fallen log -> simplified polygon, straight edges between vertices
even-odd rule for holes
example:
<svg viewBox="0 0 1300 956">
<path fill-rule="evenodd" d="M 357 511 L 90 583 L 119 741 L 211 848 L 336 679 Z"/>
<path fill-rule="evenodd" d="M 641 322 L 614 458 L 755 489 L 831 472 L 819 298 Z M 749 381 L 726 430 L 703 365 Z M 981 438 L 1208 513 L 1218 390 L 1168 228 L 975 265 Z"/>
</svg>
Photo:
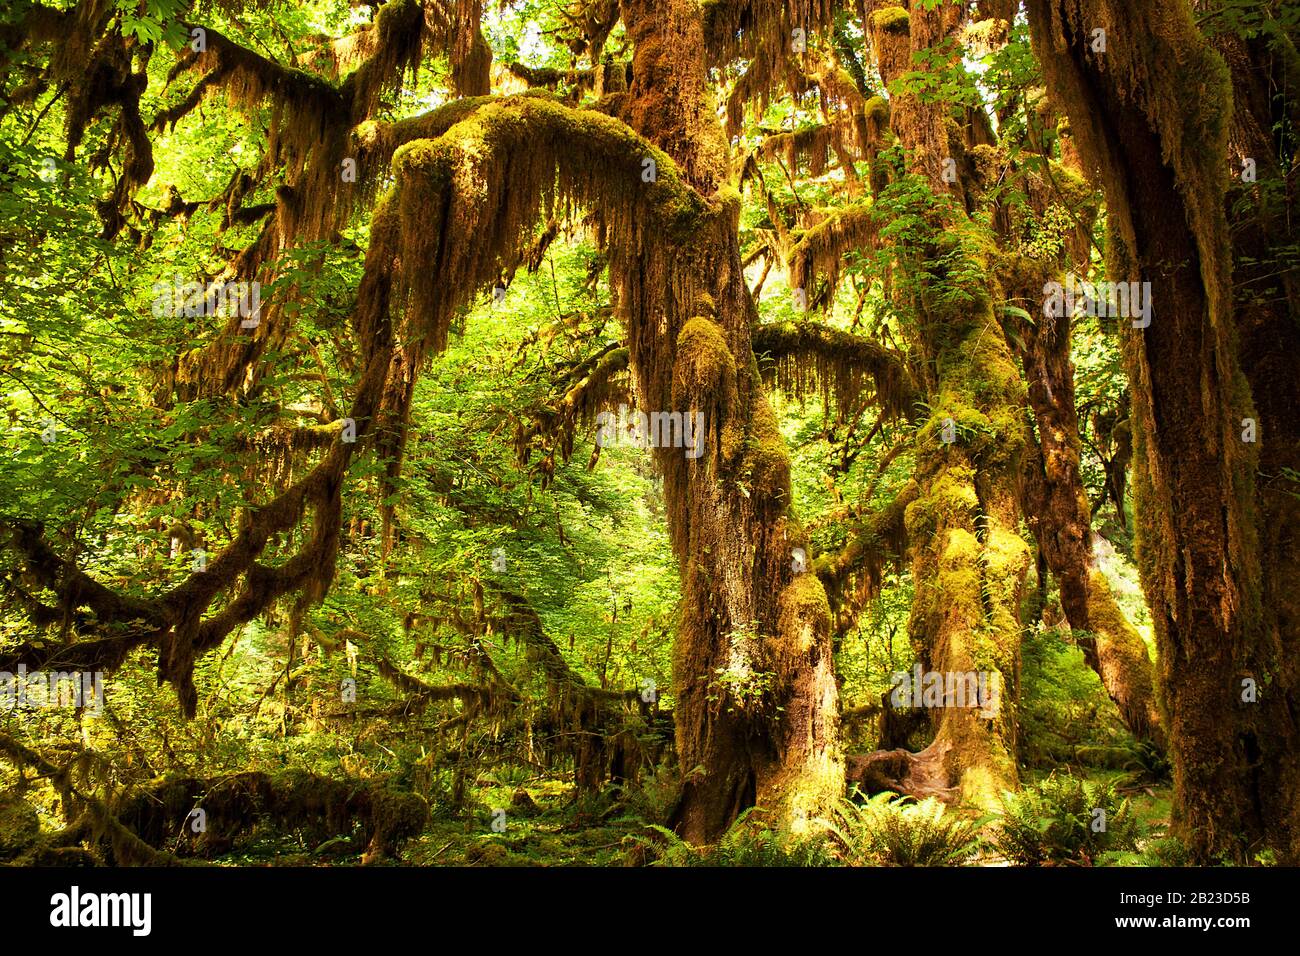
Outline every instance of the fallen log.
<svg viewBox="0 0 1300 956">
<path fill-rule="evenodd" d="M 278 773 L 244 772 L 208 779 L 184 776 L 167 777 L 148 788 L 135 791 L 114 808 L 116 819 L 151 846 L 165 847 L 178 856 L 210 857 L 228 852 L 255 829 L 268 824 L 276 829 L 296 831 L 320 842 L 342 836 L 365 850 L 364 863 L 392 853 L 401 842 L 420 833 L 428 820 L 428 804 L 418 795 L 390 787 L 384 782 L 342 781 L 301 771 L 289 771 Z"/>
</svg>

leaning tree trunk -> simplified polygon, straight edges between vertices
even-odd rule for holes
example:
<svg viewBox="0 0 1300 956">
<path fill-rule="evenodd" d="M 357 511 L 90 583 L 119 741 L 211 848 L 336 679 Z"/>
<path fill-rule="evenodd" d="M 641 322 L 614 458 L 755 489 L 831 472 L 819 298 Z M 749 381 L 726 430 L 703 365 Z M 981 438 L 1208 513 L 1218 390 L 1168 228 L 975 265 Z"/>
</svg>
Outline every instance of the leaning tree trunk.
<svg viewBox="0 0 1300 956">
<path fill-rule="evenodd" d="M 1059 584 L 1062 609 L 1089 666 L 1097 673 L 1125 724 L 1137 739 L 1165 746 L 1156 697 L 1154 671 L 1144 641 L 1120 609 L 1092 552 L 1091 514 L 1080 471 L 1081 450 L 1070 349 L 1070 315 L 1053 318 L 1044 316 L 1020 324 L 1022 362 L 1028 385 L 1028 397 L 1038 430 L 1038 454 L 1027 463 L 1024 491 L 1026 519 L 1044 560 Z"/>
<path fill-rule="evenodd" d="M 1150 282 L 1151 311 L 1147 328 L 1125 328 L 1124 358 L 1133 392 L 1134 487 L 1139 569 L 1155 623 L 1161 688 L 1174 771 L 1176 825 L 1198 859 L 1247 859 L 1255 848 L 1294 849 L 1286 813 L 1276 805 L 1297 793 L 1294 719 L 1270 727 L 1261 723 L 1260 698 L 1290 694 L 1262 633 L 1254 478 L 1256 446 L 1242 441 L 1242 420 L 1257 416 L 1239 364 L 1233 326 L 1230 249 L 1224 210 L 1227 136 L 1232 93 L 1225 65 L 1198 33 L 1186 0 L 1151 0 L 1139 5 L 1102 0 L 1027 0 L 1032 37 L 1052 98 L 1065 108 L 1085 162 L 1100 173 L 1109 213 L 1108 267 L 1112 280 Z"/>
</svg>

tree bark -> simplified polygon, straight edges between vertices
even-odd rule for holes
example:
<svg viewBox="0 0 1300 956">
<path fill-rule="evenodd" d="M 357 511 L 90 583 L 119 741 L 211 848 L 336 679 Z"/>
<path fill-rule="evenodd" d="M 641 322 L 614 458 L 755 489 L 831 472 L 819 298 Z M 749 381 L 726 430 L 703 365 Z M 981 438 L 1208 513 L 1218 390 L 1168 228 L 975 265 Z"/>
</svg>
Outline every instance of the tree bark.
<svg viewBox="0 0 1300 956">
<path fill-rule="evenodd" d="M 1256 164 L 1256 183 L 1236 185 L 1229 193 L 1226 206 L 1233 247 L 1234 318 L 1240 347 L 1239 362 L 1248 381 L 1257 416 L 1258 480 L 1256 486 L 1259 520 L 1261 631 L 1254 652 L 1256 669 L 1269 677 L 1256 709 L 1248 712 L 1247 746 L 1258 746 L 1254 769 L 1258 776 L 1259 813 L 1268 845 L 1279 848 L 1292 863 L 1300 860 L 1300 657 L 1300 437 L 1300 377 L 1296 373 L 1295 356 L 1300 354 L 1300 278 L 1291 266 L 1300 235 L 1294 162 L 1296 120 L 1300 119 L 1300 58 L 1292 38 L 1277 33 L 1246 40 L 1227 32 L 1213 42 L 1231 70 L 1234 107 L 1229 143 L 1232 170 L 1242 170 L 1248 158 Z M 1277 131 L 1281 112 L 1289 113 L 1290 144 Z M 1293 158 L 1288 171 L 1278 153 L 1287 146 Z"/>
<path fill-rule="evenodd" d="M 925 670 L 946 674 L 980 672 L 996 687 L 997 705 L 989 708 L 957 707 L 951 699 L 930 711 L 935 733 L 933 744 L 905 765 L 908 792 L 941 793 L 989 808 L 1016 782 L 1016 704 L 1019 675 L 1020 605 L 1029 562 L 1029 549 L 1019 534 L 1018 476 L 1023 445 L 1023 386 L 994 313 L 996 288 L 987 278 L 972 283 L 965 275 L 989 276 L 993 266 L 974 251 L 980 240 L 963 206 L 959 185 L 944 180 L 945 164 L 962 145 L 950 141 L 944 107 L 904 92 L 891 100 L 891 125 L 908 155 L 909 170 L 925 178 L 941 206 L 931 218 L 932 235 L 923 248 L 903 250 L 915 275 L 928 276 L 915 298 L 922 352 L 933 373 L 928 386 L 931 417 L 916 436 L 919 497 L 905 511 L 915 590 L 909 632 Z M 910 13 L 898 6 L 877 10 L 870 16 L 869 31 L 882 79 L 887 86 L 922 62 L 915 54 L 937 47 L 960 26 L 958 7 L 918 8 Z M 945 272 L 944 260 L 962 269 Z"/>
<path fill-rule="evenodd" d="M 743 276 L 738 241 L 738 195 L 718 186 L 726 180 L 725 145 L 708 91 L 700 7 L 691 0 L 623 0 L 623 18 L 635 46 L 625 119 L 679 163 L 687 179 L 712 205 L 690 245 L 674 250 L 674 276 L 655 261 L 611 264 L 611 278 L 629 323 L 629 349 L 639 405 L 646 409 L 704 413 L 704 451 L 693 459 L 674 447 L 655 452 L 665 477 L 671 536 L 683 579 L 682 617 L 674 655 L 675 721 L 684 785 L 671 822 L 686 840 L 705 843 L 716 839 L 743 809 L 758 803 L 781 825 L 799 831 L 843 794 L 843 764 L 838 742 L 838 690 L 834 679 L 829 606 L 821 582 L 792 555 L 809 544 L 790 511 L 790 462 L 773 413 L 764 396 L 750 340 L 756 312 Z M 660 315 L 640 308 L 650 288 L 672 287 Z"/>
<path fill-rule="evenodd" d="M 1112 280 L 1150 282 L 1151 313 L 1146 328 L 1125 327 L 1124 357 L 1133 396 L 1134 488 L 1139 568 L 1156 627 L 1160 681 L 1174 770 L 1176 826 L 1197 858 L 1246 860 L 1259 847 L 1294 853 L 1294 835 L 1275 814 L 1277 776 L 1293 780 L 1297 750 L 1282 728 L 1265 728 L 1251 686 L 1261 698 L 1286 692 L 1261 654 L 1262 620 L 1254 480 L 1256 449 L 1240 439 L 1241 420 L 1256 416 L 1239 364 L 1233 330 L 1230 249 L 1224 211 L 1227 133 L 1232 93 L 1226 68 L 1200 35 L 1185 0 L 1153 0 L 1139 5 L 1093 0 L 1027 0 L 1031 34 L 1050 94 L 1065 109 L 1085 163 L 1099 172 L 1109 211 L 1108 270 Z M 1106 30 L 1105 52 L 1095 49 L 1095 29 Z"/>
<path fill-rule="evenodd" d="M 1028 385 L 1028 396 L 1038 430 L 1038 453 L 1027 465 L 1024 490 L 1026 520 L 1050 571 L 1058 579 L 1062 609 L 1089 666 L 1097 673 L 1125 724 L 1137 739 L 1164 746 L 1154 682 L 1154 671 L 1143 640 L 1121 611 L 1092 553 L 1091 514 L 1080 471 L 1081 452 L 1070 349 L 1070 316 L 1044 317 L 1020 324 L 1019 330 L 1024 346 L 1020 351 Z"/>
</svg>

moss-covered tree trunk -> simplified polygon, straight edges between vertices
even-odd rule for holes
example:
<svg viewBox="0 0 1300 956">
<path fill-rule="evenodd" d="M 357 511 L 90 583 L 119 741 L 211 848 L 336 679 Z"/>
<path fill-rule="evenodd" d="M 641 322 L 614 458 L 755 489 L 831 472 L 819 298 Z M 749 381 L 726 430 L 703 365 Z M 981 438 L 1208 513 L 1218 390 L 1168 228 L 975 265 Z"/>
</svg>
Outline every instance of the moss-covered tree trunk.
<svg viewBox="0 0 1300 956">
<path fill-rule="evenodd" d="M 1257 708 L 1247 712 L 1255 738 L 1269 741 L 1258 755 L 1260 812 L 1269 845 L 1279 849 L 1293 864 L 1300 861 L 1300 661 L 1300 375 L 1296 375 L 1296 357 L 1300 352 L 1300 277 L 1291 266 L 1300 236 L 1300 184 L 1294 169 L 1300 118 L 1300 57 L 1292 36 L 1279 31 L 1244 39 L 1228 32 L 1214 41 L 1228 66 L 1233 84 L 1234 108 L 1229 144 L 1232 171 L 1244 173 L 1252 160 L 1255 173 L 1229 191 L 1227 209 L 1233 244 L 1234 315 L 1241 367 L 1248 381 L 1257 416 L 1259 545 L 1260 549 L 1261 632 L 1255 651 L 1258 671 L 1269 676 Z M 1290 170 L 1282 155 L 1291 154 Z"/>
<path fill-rule="evenodd" d="M 737 234 L 740 197 L 726 189 L 726 150 L 707 84 L 700 8 L 693 0 L 624 0 L 623 19 L 635 47 L 632 82 L 621 112 L 630 125 L 673 157 L 710 206 L 690 244 L 671 250 L 672 264 L 665 270 L 664 254 L 611 265 L 612 282 L 629 325 L 629 350 L 640 406 L 649 411 L 703 412 L 702 452 L 660 447 L 672 539 L 683 577 L 682 617 L 673 658 L 677 749 L 685 781 L 673 822 L 685 838 L 699 843 L 715 839 L 741 811 L 755 803 L 774 813 L 776 822 L 798 829 L 843 793 L 843 772 L 837 737 L 837 689 L 834 681 L 829 609 L 821 583 L 792 556 L 808 543 L 791 515 L 789 460 L 773 413 L 763 394 L 750 342 L 755 310 L 743 278 Z M 668 287 L 663 311 L 645 307 Z"/>
<path fill-rule="evenodd" d="M 1028 0 L 1032 36 L 1052 98 L 1064 107 L 1086 164 L 1098 172 L 1108 204 L 1108 267 L 1111 280 L 1149 282 L 1151 310 L 1146 328 L 1125 328 L 1124 356 L 1133 396 L 1134 488 L 1139 567 L 1157 632 L 1160 680 L 1174 770 L 1176 825 L 1198 858 L 1245 858 L 1262 845 L 1294 853 L 1294 807 L 1278 807 L 1295 793 L 1295 717 L 1265 725 L 1260 700 L 1294 692 L 1277 682 L 1283 673 L 1271 664 L 1262 624 L 1255 496 L 1256 446 L 1242 440 L 1243 419 L 1257 417 L 1238 359 L 1233 323 L 1229 237 L 1224 212 L 1227 136 L 1232 98 L 1228 70 L 1198 32 L 1186 0 L 1155 0 L 1130 6 L 1095 0 Z M 1094 40 L 1098 29 L 1106 31 L 1104 52 Z"/>
<path fill-rule="evenodd" d="M 954 200 L 934 217 L 933 234 L 923 248 L 903 251 L 915 273 L 923 276 L 915 302 L 922 348 L 932 372 L 928 399 L 933 414 L 917 436 L 918 499 L 907 507 L 905 516 L 916 592 L 908 630 L 926 670 L 946 675 L 981 672 L 997 696 L 990 706 L 958 706 L 953 698 L 931 711 L 935 732 L 933 744 L 911 761 L 906 787 L 916 793 L 948 793 L 987 807 L 1016 782 L 1015 744 L 1021 601 L 1030 552 L 1019 532 L 1018 474 L 1024 437 L 1024 389 L 993 309 L 999 296 L 982 235 L 968 217 L 944 171 L 960 149 L 960 133 L 942 105 L 903 91 L 891 102 L 891 126 L 908 155 L 910 171 L 923 176 L 936 196 Z M 887 7 L 872 14 L 868 28 L 882 78 L 888 86 L 911 69 L 939 69 L 934 58 L 914 59 L 914 54 L 937 47 L 958 28 L 960 11 L 950 6 L 934 9 Z"/>
</svg>

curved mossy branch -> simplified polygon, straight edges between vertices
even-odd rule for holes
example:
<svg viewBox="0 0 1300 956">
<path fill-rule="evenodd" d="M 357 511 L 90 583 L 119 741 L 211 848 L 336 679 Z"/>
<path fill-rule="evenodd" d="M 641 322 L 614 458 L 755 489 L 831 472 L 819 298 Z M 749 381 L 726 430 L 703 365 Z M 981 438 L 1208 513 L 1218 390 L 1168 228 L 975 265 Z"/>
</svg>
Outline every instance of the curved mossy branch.
<svg viewBox="0 0 1300 956">
<path fill-rule="evenodd" d="M 805 290 L 810 307 L 828 307 L 839 279 L 841 266 L 849 253 L 877 247 L 880 223 L 870 204 L 855 204 L 830 211 L 821 222 L 790 233 L 791 244 L 786 251 L 790 288 Z M 820 292 L 813 287 L 820 277 L 827 284 Z"/>
<path fill-rule="evenodd" d="M 386 658 L 379 657 L 376 662 L 378 672 L 399 690 L 408 695 L 408 705 L 436 702 L 460 701 L 471 713 L 489 712 L 504 706 L 512 706 L 519 702 L 518 692 L 507 685 L 488 685 L 470 684 L 461 682 L 443 685 L 430 685 L 403 671 Z"/>
<path fill-rule="evenodd" d="M 425 350 L 442 351 L 454 316 L 476 295 L 519 266 L 529 250 L 536 221 L 577 205 L 600 210 L 606 243 L 625 249 L 629 259 L 644 241 L 684 240 L 692 235 L 707 207 L 681 179 L 671 159 L 617 120 L 599 113 L 566 108 L 548 97 L 477 98 L 388 128 L 372 127 L 371 160 L 391 151 L 399 225 L 388 247 L 372 239 L 372 251 L 397 264 L 392 305 L 404 345 L 394 357 L 402 359 L 389 375 L 390 387 L 380 406 L 380 450 L 392 469 L 400 463 L 411 394 Z"/>
<path fill-rule="evenodd" d="M 906 508 L 920 496 L 920 487 L 915 480 L 909 480 L 886 506 L 856 521 L 850 528 L 844 546 L 838 551 L 820 555 L 814 560 L 813 570 L 824 585 L 833 610 L 836 614 L 837 632 L 842 634 L 852 626 L 860 609 L 879 593 L 885 565 L 890 560 L 901 562 L 906 558 L 908 543 L 905 519 Z"/>
<path fill-rule="evenodd" d="M 515 437 L 516 454 L 521 463 L 527 463 L 535 439 L 540 437 L 549 441 L 552 446 L 548 455 L 552 468 L 556 451 L 565 462 L 572 455 L 574 434 L 579 425 L 592 423 L 599 411 L 609 408 L 617 398 L 626 401 L 629 396 L 625 374 L 629 368 L 629 353 L 627 347 L 613 341 L 576 365 L 556 384 L 563 390 L 557 398 L 543 407 L 532 412 L 532 422 L 518 427 Z M 593 467 L 596 459 L 593 453 Z"/>
<path fill-rule="evenodd" d="M 239 44 L 208 25 L 185 23 L 186 31 L 203 30 L 204 50 L 187 52 L 170 71 L 169 80 L 190 69 L 204 74 L 199 84 L 205 93 L 223 91 L 235 106 L 249 108 L 268 101 L 296 133 L 321 135 L 326 128 L 350 120 L 352 126 L 373 114 L 382 93 L 397 88 L 404 74 L 419 65 L 427 35 L 420 0 L 392 0 L 380 7 L 373 23 L 361 28 L 371 38 L 365 45 L 371 52 L 343 82 L 337 85 L 314 73 L 282 65 Z M 174 108 L 159 115 L 172 124 L 182 116 Z M 301 146 L 307 136 L 290 135 Z"/>
<path fill-rule="evenodd" d="M 496 103 L 509 102 L 521 97 L 532 97 L 561 102 L 556 93 L 543 89 L 535 89 L 511 96 L 484 95 L 458 98 L 423 114 L 392 122 L 368 120 L 358 124 L 352 131 L 351 152 L 357 159 L 358 186 L 364 191 L 371 190 L 390 175 L 392 158 L 399 147 L 416 140 L 435 139 L 482 108 Z"/>
<path fill-rule="evenodd" d="M 375 268 L 372 262 L 360 290 L 354 321 L 356 334 L 367 350 L 367 360 L 349 413 L 356 423 L 356 442 L 335 442 L 308 474 L 266 504 L 247 509 L 235 539 L 201 571 L 196 571 L 171 591 L 154 598 L 125 596 L 98 583 L 55 554 L 35 526 L 9 524 L 12 536 L 8 546 L 21 554 L 27 565 L 69 610 L 86 604 L 113 622 L 135 627 L 125 635 L 91 642 L 43 646 L 27 645 L 0 656 L 0 668 L 21 663 L 34 666 L 75 661 L 90 669 L 115 670 L 139 646 L 157 648 L 159 678 L 174 685 L 183 712 L 192 717 L 198 705 L 192 672 L 198 657 L 220 645 L 231 631 L 253 619 L 278 598 L 298 592 L 300 605 L 322 598 L 332 582 L 340 532 L 344 475 L 353 456 L 375 424 L 388 376 L 394 340 L 387 310 L 391 268 Z M 273 538 L 297 527 L 310 510 L 313 528 L 306 543 L 284 562 L 273 566 L 259 562 Z M 395 227 L 389 204 L 381 204 L 372 227 L 379 251 L 371 254 L 382 257 L 383 237 Z M 230 599 L 214 613 L 208 613 L 225 594 Z"/>
<path fill-rule="evenodd" d="M 380 6 L 373 21 L 342 42 L 348 52 L 345 61 L 360 60 L 360 65 L 338 84 L 303 69 L 281 65 L 241 45 L 212 28 L 185 23 L 186 30 L 202 30 L 205 47 L 201 52 L 187 51 L 170 73 L 169 80 L 190 69 L 203 73 L 197 84 L 181 102 L 159 114 L 154 128 L 173 125 L 209 96 L 222 91 L 236 108 L 250 111 L 269 103 L 272 111 L 269 152 L 287 160 L 290 192 L 282 194 L 280 232 L 284 236 L 322 237 L 339 227 L 358 204 L 373 197 L 373 189 L 358 188 L 339 173 L 346 158 L 350 131 L 376 114 L 383 95 L 399 89 L 406 74 L 413 75 L 432 47 L 449 53 L 456 91 L 468 95 L 487 95 L 491 54 L 480 32 L 481 0 L 456 0 L 450 4 L 434 0 L 392 0 Z"/>
<path fill-rule="evenodd" d="M 888 417 L 915 418 L 920 397 L 903 355 L 868 338 L 815 322 L 793 323 L 770 323 L 755 327 L 752 337 L 753 348 L 765 378 L 797 394 L 806 394 L 812 381 L 820 383 L 824 401 L 834 398 L 836 408 L 853 408 L 869 377 L 874 385 L 877 403 Z"/>
<path fill-rule="evenodd" d="M 27 520 L 4 521 L 0 526 L 9 532 L 8 540 L 2 543 L 24 556 L 27 571 L 65 600 L 75 601 L 75 606 L 87 606 L 100 617 L 122 621 L 138 620 L 157 625 L 165 624 L 167 619 L 164 611 L 153 601 L 119 593 L 101 584 L 58 554 L 45 539 L 44 530 L 39 523 Z"/>
<path fill-rule="evenodd" d="M 634 703 L 642 698 L 640 689 L 610 690 L 592 686 L 568 664 L 556 642 L 546 633 L 539 615 L 524 595 L 506 588 L 489 585 L 506 606 L 506 614 L 498 621 L 501 631 L 527 646 L 530 662 L 541 669 L 553 692 L 561 696 L 575 695 L 598 707 L 605 707 L 619 702 Z"/>
<path fill-rule="evenodd" d="M 424 119 L 423 129 L 438 129 L 447 119 L 455 119 L 437 139 L 417 139 L 395 148 L 392 162 L 400 225 L 389 253 L 401 262 L 392 304 L 403 318 L 398 324 L 427 336 L 431 349 L 442 350 L 455 313 L 521 261 L 534 226 L 543 214 L 578 205 L 599 210 L 606 243 L 631 258 L 646 246 L 689 241 L 708 210 L 700 196 L 681 179 L 671 159 L 619 121 L 599 113 L 568 108 L 549 99 L 519 95 L 472 104 L 463 117 L 459 112 Z M 654 181 L 642 180 L 653 161 Z"/>
<path fill-rule="evenodd" d="M 562 69 L 547 67 L 533 68 L 518 62 L 513 62 L 505 65 L 510 74 L 527 84 L 531 88 L 539 88 L 554 92 L 562 84 L 567 88 L 565 100 L 573 103 L 583 92 L 593 89 L 599 77 L 603 77 L 603 68 L 578 68 Z"/>
</svg>

